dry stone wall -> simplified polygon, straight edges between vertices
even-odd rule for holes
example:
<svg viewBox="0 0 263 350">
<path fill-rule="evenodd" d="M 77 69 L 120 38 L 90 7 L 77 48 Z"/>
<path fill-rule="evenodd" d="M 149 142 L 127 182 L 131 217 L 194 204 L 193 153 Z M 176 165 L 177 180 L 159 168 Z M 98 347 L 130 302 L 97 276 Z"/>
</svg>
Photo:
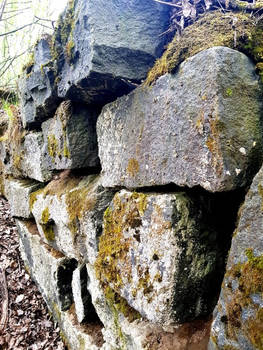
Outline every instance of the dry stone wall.
<svg viewBox="0 0 263 350">
<path fill-rule="evenodd" d="M 209 48 L 184 61 L 175 73 L 162 76 L 151 87 L 139 84 L 164 48 L 166 31 L 169 25 L 170 8 L 153 1 L 113 1 L 77 0 L 70 1 L 58 24 L 54 36 L 41 38 L 35 48 L 34 60 L 28 64 L 20 81 L 21 113 L 12 121 L 1 137 L 0 150 L 0 193 L 8 199 L 19 230 L 21 253 L 27 268 L 36 282 L 61 330 L 63 338 L 70 350 L 187 350 L 226 349 L 259 350 L 263 348 L 262 337 L 263 290 L 262 269 L 262 170 L 259 171 L 263 159 L 262 122 L 263 104 L 261 83 L 253 62 L 241 52 L 222 46 Z M 253 179 L 252 187 L 244 197 Z"/>
</svg>

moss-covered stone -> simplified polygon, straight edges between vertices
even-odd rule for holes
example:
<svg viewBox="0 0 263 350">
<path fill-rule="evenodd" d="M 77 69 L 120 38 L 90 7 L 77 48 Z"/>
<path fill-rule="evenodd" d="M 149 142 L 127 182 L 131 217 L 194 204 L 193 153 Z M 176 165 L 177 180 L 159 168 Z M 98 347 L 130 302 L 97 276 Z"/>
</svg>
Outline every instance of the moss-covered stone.
<svg viewBox="0 0 263 350">
<path fill-rule="evenodd" d="M 156 63 L 149 73 L 146 81 L 146 85 L 150 85 L 154 83 L 157 78 L 168 72 L 173 73 L 184 60 L 194 55 L 203 50 L 216 46 L 224 46 L 241 51 L 251 57 L 256 64 L 260 74 L 262 77 L 263 51 L 263 24 L 262 20 L 258 21 L 249 15 L 241 12 L 236 13 L 216 11 L 214 12 L 209 12 L 202 16 L 198 21 L 186 28 L 181 36 L 176 35 L 161 58 Z"/>
</svg>

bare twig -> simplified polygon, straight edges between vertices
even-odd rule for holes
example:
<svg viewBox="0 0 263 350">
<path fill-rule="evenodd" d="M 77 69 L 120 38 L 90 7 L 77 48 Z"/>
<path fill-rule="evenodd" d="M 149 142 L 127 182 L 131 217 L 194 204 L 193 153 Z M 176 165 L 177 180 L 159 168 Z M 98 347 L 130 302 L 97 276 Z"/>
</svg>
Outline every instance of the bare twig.
<svg viewBox="0 0 263 350">
<path fill-rule="evenodd" d="M 33 25 L 38 23 L 38 19 L 37 21 L 27 24 L 21 27 L 15 29 L 11 31 L 1 34 L 0 33 L 0 37 L 6 36 L 14 33 L 29 26 Z"/>
<path fill-rule="evenodd" d="M 174 4 L 175 3 L 169 3 L 165 1 L 159 0 L 153 0 L 153 1 L 163 4 L 168 5 L 174 7 L 181 8 L 182 6 Z"/>
<path fill-rule="evenodd" d="M 0 270 L 0 286 L 2 298 L 1 314 L 0 325 L 0 334 L 2 333 L 6 326 L 8 318 L 8 291 L 5 273 L 6 272 L 1 269 Z"/>
</svg>

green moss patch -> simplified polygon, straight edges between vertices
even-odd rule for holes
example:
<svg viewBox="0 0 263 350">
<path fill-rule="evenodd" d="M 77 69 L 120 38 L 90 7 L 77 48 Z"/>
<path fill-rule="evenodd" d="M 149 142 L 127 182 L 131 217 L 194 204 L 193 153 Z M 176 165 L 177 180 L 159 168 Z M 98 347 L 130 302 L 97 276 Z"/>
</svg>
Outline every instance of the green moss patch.
<svg viewBox="0 0 263 350">
<path fill-rule="evenodd" d="M 226 290 L 229 300 L 226 304 L 226 321 L 225 319 L 227 335 L 231 338 L 236 339 L 240 329 L 255 347 L 255 349 L 263 350 L 263 310 L 259 308 L 259 305 L 255 305 L 250 296 L 257 293 L 263 297 L 263 255 L 259 256 L 254 256 L 252 249 L 246 249 L 246 255 L 248 259 L 247 262 L 234 265 L 226 274 L 227 280 L 231 281 L 234 280 L 238 280 L 238 288 L 234 291 L 232 291 L 231 283 L 227 288 L 231 290 Z M 250 318 L 246 322 L 241 319 L 243 309 L 250 308 L 255 309 L 255 316 Z"/>
<path fill-rule="evenodd" d="M 263 78 L 263 21 L 256 22 L 256 19 L 245 13 L 234 13 L 230 12 L 224 13 L 217 11 L 208 13 L 202 17 L 196 22 L 185 29 L 182 36 L 176 36 L 170 44 L 163 55 L 156 63 L 149 73 L 146 81 L 146 85 L 152 85 L 159 77 L 168 72 L 172 74 L 183 61 L 203 50 L 216 46 L 224 46 L 241 51 L 251 57 L 256 64 L 260 74 Z"/>
<path fill-rule="evenodd" d="M 98 257 L 95 264 L 96 274 L 102 285 L 110 283 L 113 285 L 115 290 L 119 290 L 123 284 L 122 277 L 123 273 L 131 279 L 131 266 L 128 254 L 132 239 L 131 237 L 127 238 L 123 235 L 124 231 L 130 228 L 136 228 L 142 225 L 142 217 L 146 208 L 147 198 L 145 194 L 133 192 L 128 201 L 124 200 L 122 201 L 118 193 L 116 194 L 113 201 L 113 205 L 107 208 L 104 214 L 104 228 L 102 236 L 100 237 Z"/>
</svg>

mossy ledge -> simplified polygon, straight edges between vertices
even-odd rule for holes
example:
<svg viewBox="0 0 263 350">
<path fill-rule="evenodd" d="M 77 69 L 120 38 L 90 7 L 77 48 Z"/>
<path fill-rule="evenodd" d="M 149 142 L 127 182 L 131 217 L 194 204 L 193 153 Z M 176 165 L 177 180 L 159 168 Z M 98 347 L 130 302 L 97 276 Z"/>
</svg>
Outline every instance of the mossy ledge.
<svg viewBox="0 0 263 350">
<path fill-rule="evenodd" d="M 257 21 L 255 17 L 251 17 L 249 14 L 228 12 L 224 14 L 220 11 L 214 11 L 203 16 L 196 22 L 185 29 L 181 36 L 176 35 L 161 58 L 157 60 L 155 65 L 149 72 L 144 85 L 152 85 L 158 78 L 166 73 L 174 73 L 180 64 L 185 60 L 203 50 L 216 46 L 225 46 L 243 52 L 253 60 L 257 66 L 258 71 L 263 82 L 263 20 Z"/>
</svg>

